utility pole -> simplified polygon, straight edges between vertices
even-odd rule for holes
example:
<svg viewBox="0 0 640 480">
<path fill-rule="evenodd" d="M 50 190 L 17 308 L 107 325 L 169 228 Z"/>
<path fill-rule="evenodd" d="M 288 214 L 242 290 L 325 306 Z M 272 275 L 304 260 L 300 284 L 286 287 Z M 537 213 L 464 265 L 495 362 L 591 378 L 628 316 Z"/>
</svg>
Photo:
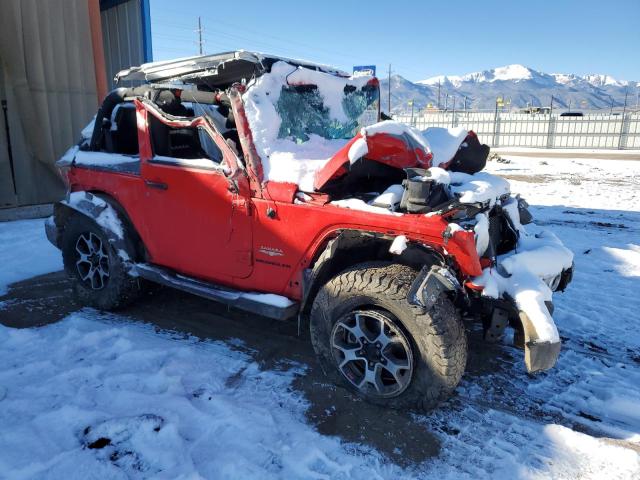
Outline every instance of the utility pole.
<svg viewBox="0 0 640 480">
<path fill-rule="evenodd" d="M 198 27 L 197 31 L 198 35 L 199 53 L 201 55 L 203 55 L 203 46 L 202 33 L 203 31 L 201 22 L 201 18 L 199 15 L 198 20 Z"/>
<path fill-rule="evenodd" d="M 439 79 L 438 81 L 438 100 L 437 105 L 439 111 L 441 108 L 441 83 Z"/>
<path fill-rule="evenodd" d="M 391 72 L 392 74 L 391 68 L 391 64 L 389 64 L 388 69 L 388 112 L 390 116 L 391 114 Z"/>
</svg>

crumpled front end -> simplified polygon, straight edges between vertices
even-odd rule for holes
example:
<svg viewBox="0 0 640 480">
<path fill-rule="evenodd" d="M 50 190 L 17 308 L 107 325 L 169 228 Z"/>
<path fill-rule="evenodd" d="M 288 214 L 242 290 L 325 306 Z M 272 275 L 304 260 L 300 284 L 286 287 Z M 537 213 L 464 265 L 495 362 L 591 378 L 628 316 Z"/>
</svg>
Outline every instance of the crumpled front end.
<svg viewBox="0 0 640 480">
<path fill-rule="evenodd" d="M 560 351 L 560 337 L 553 316 L 552 292 L 564 290 L 573 277 L 573 253 L 552 233 L 534 225 L 523 200 L 509 196 L 499 200 L 489 212 L 478 214 L 475 225 L 478 253 L 484 257 L 485 268 L 480 276 L 471 279 L 469 285 L 488 306 L 489 314 L 485 327 L 489 335 L 509 323 L 516 328 L 515 344 L 525 350 L 525 364 L 529 372 L 547 370 L 555 365 Z M 530 224 L 525 227 L 522 223 L 523 219 Z"/>
<path fill-rule="evenodd" d="M 552 292 L 564 290 L 573 276 L 573 253 L 551 232 L 535 225 L 523 199 L 511 195 L 509 183 L 504 179 L 482 171 L 470 174 L 433 167 L 427 170 L 407 169 L 409 175 L 400 209 L 408 211 L 425 212 L 427 216 L 438 215 L 450 221 L 445 233 L 449 243 L 466 236 L 476 243 L 469 246 L 473 255 L 468 258 L 479 263 L 476 273 L 466 273 L 460 268 L 460 283 L 465 288 L 459 292 L 465 300 L 460 306 L 483 321 L 486 341 L 498 340 L 507 326 L 514 327 L 516 344 L 525 349 L 525 363 L 529 372 L 549 369 L 556 363 L 560 349 L 560 338 L 553 316 Z M 426 271 L 422 288 L 414 297 L 423 304 L 427 303 L 430 289 L 437 292 L 450 283 L 442 280 L 441 271 Z M 432 207 L 429 197 L 421 192 L 434 192 L 434 184 L 445 190 L 448 201 L 441 206 Z"/>
</svg>

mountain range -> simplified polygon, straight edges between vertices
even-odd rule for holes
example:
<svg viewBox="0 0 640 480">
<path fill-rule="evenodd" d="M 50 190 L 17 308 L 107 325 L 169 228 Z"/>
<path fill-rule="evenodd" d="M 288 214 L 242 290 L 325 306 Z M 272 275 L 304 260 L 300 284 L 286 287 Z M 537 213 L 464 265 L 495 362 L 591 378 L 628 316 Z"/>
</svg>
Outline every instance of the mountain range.
<svg viewBox="0 0 640 480">
<path fill-rule="evenodd" d="M 391 75 L 391 112 L 411 111 L 411 100 L 416 112 L 428 106 L 452 109 L 461 110 L 465 107 L 469 109 L 495 109 L 497 97 L 503 99 L 504 108 L 516 109 L 530 106 L 549 106 L 553 95 L 553 107 L 566 110 L 586 110 L 616 108 L 624 106 L 626 93 L 628 107 L 636 107 L 640 87 L 640 81 L 621 81 L 605 74 L 578 75 L 572 74 L 544 73 L 519 64 L 515 64 L 478 72 L 474 72 L 460 76 L 441 75 L 414 83 L 399 75 Z M 388 78 L 381 78 L 382 111 L 388 111 Z M 438 89 L 440 94 L 438 103 Z"/>
</svg>

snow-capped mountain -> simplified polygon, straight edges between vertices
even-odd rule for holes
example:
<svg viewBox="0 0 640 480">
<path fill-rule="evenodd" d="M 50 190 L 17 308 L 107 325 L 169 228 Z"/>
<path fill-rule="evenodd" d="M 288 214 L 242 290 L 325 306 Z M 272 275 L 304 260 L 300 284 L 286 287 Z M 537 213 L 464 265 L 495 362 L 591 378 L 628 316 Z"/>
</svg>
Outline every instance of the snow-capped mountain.
<svg viewBox="0 0 640 480">
<path fill-rule="evenodd" d="M 532 79 L 537 72 L 518 64 L 514 64 L 480 72 L 475 72 L 462 76 L 443 76 L 443 75 L 416 82 L 420 84 L 431 85 L 436 85 L 439 83 L 448 82 L 458 87 L 466 82 L 479 83 L 484 82 L 507 81 L 520 82 L 520 81 Z"/>
<path fill-rule="evenodd" d="M 553 94 L 554 107 L 586 110 L 594 109 L 623 106 L 626 91 L 628 91 L 627 105 L 635 105 L 637 92 L 640 87 L 640 82 L 621 81 L 604 74 L 579 75 L 541 72 L 519 64 L 514 64 L 459 76 L 441 75 L 413 83 L 399 75 L 393 75 L 391 79 L 392 111 L 396 112 L 410 109 L 409 102 L 414 101 L 414 109 L 421 109 L 429 105 L 438 106 L 438 88 L 440 92 L 440 108 L 452 108 L 463 109 L 466 102 L 467 108 L 480 109 L 489 109 L 494 108 L 497 97 L 501 97 L 514 108 L 530 106 L 549 106 Z M 387 111 L 387 78 L 381 78 L 382 109 Z"/>
</svg>

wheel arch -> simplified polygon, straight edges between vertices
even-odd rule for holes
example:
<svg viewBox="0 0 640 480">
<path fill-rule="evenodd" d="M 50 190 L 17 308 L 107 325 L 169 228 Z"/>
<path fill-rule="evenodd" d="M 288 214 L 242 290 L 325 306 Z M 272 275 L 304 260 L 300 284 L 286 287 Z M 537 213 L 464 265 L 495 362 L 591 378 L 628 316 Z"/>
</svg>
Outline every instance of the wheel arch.
<svg viewBox="0 0 640 480">
<path fill-rule="evenodd" d="M 313 302 L 321 286 L 340 272 L 357 264 L 375 261 L 403 264 L 418 271 L 425 265 L 442 264 L 446 263 L 443 257 L 437 250 L 418 242 L 408 241 L 406 249 L 399 255 L 390 253 L 389 249 L 396 235 L 392 235 L 364 230 L 345 229 L 323 242 L 317 250 L 309 267 L 305 271 L 303 277 L 303 293 L 300 312 L 300 323 L 307 322 Z"/>
<path fill-rule="evenodd" d="M 125 252 L 127 257 L 122 259 L 128 262 L 145 261 L 147 257 L 147 252 L 140 235 L 123 207 L 113 196 L 101 191 L 81 191 L 74 193 L 73 201 L 70 196 L 54 205 L 53 219 L 57 229 L 56 245 L 60 246 L 66 223 L 72 215 L 82 215 L 90 219 L 103 230 L 114 250 L 124 257 L 121 252 Z M 101 221 L 101 215 L 109 208 L 113 209 L 117 219 L 120 223 L 121 231 L 118 231 L 117 223 Z"/>
</svg>

